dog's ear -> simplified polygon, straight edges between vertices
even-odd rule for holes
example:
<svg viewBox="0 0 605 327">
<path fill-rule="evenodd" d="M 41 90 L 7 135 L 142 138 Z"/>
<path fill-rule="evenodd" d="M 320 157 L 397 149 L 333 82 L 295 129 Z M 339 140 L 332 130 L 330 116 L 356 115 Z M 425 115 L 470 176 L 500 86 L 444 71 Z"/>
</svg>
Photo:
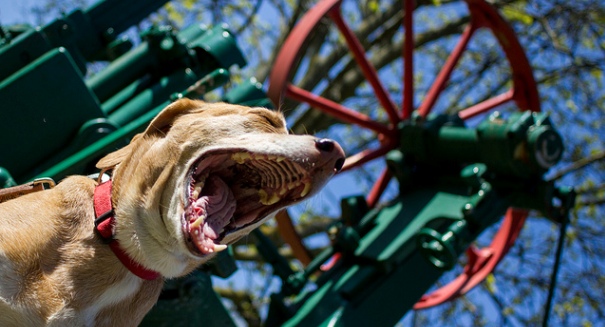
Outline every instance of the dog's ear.
<svg viewBox="0 0 605 327">
<path fill-rule="evenodd" d="M 137 140 L 145 135 L 149 136 L 154 135 L 165 135 L 172 125 L 174 121 L 178 116 L 188 112 L 193 109 L 201 107 L 203 105 L 203 101 L 197 100 L 193 100 L 186 98 L 182 98 L 172 103 L 162 110 L 151 122 L 144 133 L 140 133 L 134 136 L 130 143 L 126 146 L 116 151 L 109 153 L 96 164 L 96 167 L 101 170 L 107 170 L 112 169 L 124 160 L 130 154 L 132 150 L 137 144 Z"/>
<path fill-rule="evenodd" d="M 158 133 L 165 134 L 167 133 L 176 118 L 177 117 L 188 112 L 193 109 L 201 107 L 204 103 L 204 102 L 200 100 L 193 100 L 186 98 L 182 98 L 172 103 L 165 108 L 151 121 L 150 125 L 146 128 L 145 134 L 149 135 L 153 135 Z"/>
<path fill-rule="evenodd" d="M 108 154 L 98 161 L 96 165 L 97 168 L 103 171 L 111 170 L 125 159 L 131 152 L 134 146 L 136 145 L 137 141 L 143 134 L 139 133 L 133 137 L 130 143 L 122 148 Z"/>
</svg>

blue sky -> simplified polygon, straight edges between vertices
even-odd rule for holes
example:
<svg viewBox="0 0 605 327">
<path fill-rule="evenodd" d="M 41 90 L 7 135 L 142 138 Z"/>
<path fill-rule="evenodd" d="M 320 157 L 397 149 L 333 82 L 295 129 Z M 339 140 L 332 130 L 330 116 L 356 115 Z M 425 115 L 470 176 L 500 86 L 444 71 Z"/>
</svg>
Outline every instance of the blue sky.
<svg viewBox="0 0 605 327">
<path fill-rule="evenodd" d="M 23 23 L 24 21 L 28 23 L 34 23 L 34 19 L 30 11 L 31 6 L 42 1 L 30 0 L 22 0 L 18 1 L 10 0 L 0 0 L 0 24 L 4 25 L 8 25 L 18 23 Z"/>
</svg>

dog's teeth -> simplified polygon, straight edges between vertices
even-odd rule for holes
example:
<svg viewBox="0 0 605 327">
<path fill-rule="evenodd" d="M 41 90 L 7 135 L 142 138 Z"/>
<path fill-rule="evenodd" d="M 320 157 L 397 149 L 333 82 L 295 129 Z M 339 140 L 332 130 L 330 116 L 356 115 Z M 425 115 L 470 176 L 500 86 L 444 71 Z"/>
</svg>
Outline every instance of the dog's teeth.
<svg viewBox="0 0 605 327">
<path fill-rule="evenodd" d="M 246 160 L 251 158 L 251 154 L 246 152 L 238 152 L 240 153 L 236 153 L 232 154 L 231 159 L 235 161 L 239 164 L 243 164 Z"/>
<path fill-rule="evenodd" d="M 265 205 L 271 205 L 276 203 L 281 199 L 278 194 L 276 194 L 274 193 L 270 199 L 269 198 L 268 204 Z"/>
<path fill-rule="evenodd" d="M 263 204 L 267 201 L 268 197 L 268 195 L 266 191 L 262 189 L 261 189 L 258 191 L 259 199 L 260 197 L 259 202 Z"/>
<path fill-rule="evenodd" d="M 296 182 L 291 182 L 287 184 L 288 191 L 289 190 L 291 190 L 295 188 L 300 185 L 300 182 L 298 181 L 294 181 Z"/>
<path fill-rule="evenodd" d="M 282 189 L 280 189 L 278 194 L 280 195 L 278 196 L 284 196 L 288 190 L 288 189 L 285 185 L 280 188 Z"/>
<path fill-rule="evenodd" d="M 204 222 L 206 217 L 205 215 L 202 215 L 198 217 L 194 222 L 190 224 L 190 228 L 193 229 L 193 228 L 197 228 Z"/>
<path fill-rule="evenodd" d="M 286 159 L 286 158 L 282 156 L 278 156 L 277 158 L 276 156 L 276 162 L 280 162 Z"/>
<path fill-rule="evenodd" d="M 223 251 L 228 248 L 228 246 L 224 244 L 215 244 L 214 247 L 214 252 L 219 252 Z"/>
<path fill-rule="evenodd" d="M 300 197 L 304 197 L 305 196 L 310 192 L 311 188 L 311 183 L 309 182 L 304 182 L 304 188 L 300 195 Z"/>
<path fill-rule="evenodd" d="M 192 193 L 192 198 L 196 199 L 200 197 L 199 196 L 204 185 L 204 182 L 199 182 L 194 185 L 194 189 Z"/>
<path fill-rule="evenodd" d="M 260 197 L 259 202 L 264 205 L 271 205 L 276 203 L 281 199 L 278 194 L 274 193 L 269 196 L 269 194 L 264 190 L 262 189 L 258 191 L 259 197 Z"/>
</svg>

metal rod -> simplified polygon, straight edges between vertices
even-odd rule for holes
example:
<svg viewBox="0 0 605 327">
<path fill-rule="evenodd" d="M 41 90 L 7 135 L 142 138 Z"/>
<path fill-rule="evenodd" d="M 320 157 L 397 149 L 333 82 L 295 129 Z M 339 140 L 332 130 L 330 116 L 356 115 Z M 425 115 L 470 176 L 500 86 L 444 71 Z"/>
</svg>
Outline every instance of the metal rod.
<svg viewBox="0 0 605 327">
<path fill-rule="evenodd" d="M 359 66 L 363 74 L 372 87 L 377 98 L 380 103 L 386 111 L 390 121 L 395 126 L 400 120 L 397 108 L 379 79 L 376 71 L 366 56 L 365 51 L 358 39 L 345 22 L 340 14 L 340 10 L 331 10 L 329 15 L 337 26 L 347 42 L 355 60 Z"/>
<path fill-rule="evenodd" d="M 385 168 L 373 186 L 368 195 L 366 199 L 369 208 L 374 208 L 378 202 L 378 201 L 391 180 L 392 174 L 389 169 Z"/>
<path fill-rule="evenodd" d="M 286 89 L 286 96 L 297 101 L 306 103 L 347 123 L 355 124 L 362 127 L 367 128 L 376 132 L 387 135 L 392 134 L 392 129 L 385 125 L 377 122 L 373 120 L 368 116 L 343 106 L 333 101 L 317 95 L 293 85 L 289 84 Z"/>
<path fill-rule="evenodd" d="M 560 226 L 559 236 L 557 246 L 554 264 L 550 282 L 547 300 L 545 306 L 544 316 L 542 322 L 542 327 L 547 327 L 553 300 L 557 281 L 557 277 L 560 266 L 560 262 L 561 260 L 568 222 L 567 216 L 562 222 Z"/>
<path fill-rule="evenodd" d="M 458 43 L 446 61 L 442 69 L 427 94 L 425 99 L 419 109 L 419 113 L 422 117 L 426 117 L 430 112 L 444 88 L 446 83 L 449 81 L 451 74 L 453 70 L 459 61 L 471 38 L 476 28 L 471 20 L 471 24 L 464 31 Z"/>
<path fill-rule="evenodd" d="M 460 118 L 464 120 L 468 119 L 492 109 L 498 106 L 514 99 L 514 93 L 512 89 L 506 92 L 486 100 L 466 109 L 461 110 L 458 114 Z"/>
<path fill-rule="evenodd" d="M 414 100 L 413 54 L 414 46 L 413 23 L 413 13 L 415 2 L 414 0 L 406 0 L 404 3 L 405 10 L 404 15 L 404 21 L 405 35 L 403 52 L 404 62 L 403 100 L 402 105 L 403 109 L 401 118 L 406 119 L 410 118 L 413 110 Z"/>
<path fill-rule="evenodd" d="M 393 146 L 386 144 L 388 145 L 383 145 L 376 149 L 367 149 L 359 152 L 346 158 L 346 160 L 341 172 L 347 171 L 348 170 L 362 165 L 368 162 L 383 156 L 387 153 L 393 149 Z"/>
</svg>

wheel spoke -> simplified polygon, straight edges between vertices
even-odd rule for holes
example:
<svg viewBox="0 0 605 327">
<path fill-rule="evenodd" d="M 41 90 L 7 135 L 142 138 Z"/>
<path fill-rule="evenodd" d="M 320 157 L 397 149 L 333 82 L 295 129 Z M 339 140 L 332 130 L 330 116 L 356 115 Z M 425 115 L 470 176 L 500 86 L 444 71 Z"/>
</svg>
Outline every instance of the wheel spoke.
<svg viewBox="0 0 605 327">
<path fill-rule="evenodd" d="M 373 120 L 368 116 L 348 108 L 328 99 L 314 94 L 291 84 L 289 84 L 286 89 L 286 96 L 294 100 L 306 103 L 313 107 L 333 116 L 347 123 L 355 124 L 362 127 L 367 128 L 381 134 L 389 135 L 393 133 L 389 127 Z"/>
<path fill-rule="evenodd" d="M 406 119 L 410 118 L 413 110 L 414 100 L 413 56 L 414 48 L 413 23 L 413 13 L 415 2 L 414 0 L 405 0 L 404 7 L 405 5 L 404 20 L 405 36 L 403 54 L 404 60 L 403 103 L 402 118 Z"/>
<path fill-rule="evenodd" d="M 279 233 L 282 238 L 290 247 L 295 258 L 299 260 L 303 266 L 306 266 L 312 261 L 313 257 L 311 253 L 304 243 L 300 235 L 296 231 L 291 218 L 287 210 L 283 209 L 278 212 L 275 217 Z"/>
<path fill-rule="evenodd" d="M 442 69 L 439 73 L 430 89 L 427 93 L 426 97 L 418 110 L 420 116 L 425 117 L 430 113 L 440 94 L 449 80 L 453 70 L 458 63 L 464 51 L 476 29 L 476 25 L 471 21 L 470 25 L 465 29 L 458 43 L 446 61 Z"/>
<path fill-rule="evenodd" d="M 309 36 L 315 29 L 318 24 L 329 11 L 336 10 L 341 4 L 341 0 L 324 0 L 315 5 L 293 29 L 289 36 L 288 36 L 274 62 L 270 77 L 270 81 L 267 93 L 268 96 L 276 107 L 282 104 L 285 88 L 298 68 L 298 64 L 300 59 L 300 52 L 303 48 Z"/>
<path fill-rule="evenodd" d="M 378 201 L 386 188 L 392 177 L 392 173 L 387 169 L 385 168 L 373 186 L 368 195 L 366 199 L 367 205 L 368 203 L 369 208 L 374 208 L 378 202 Z"/>
<path fill-rule="evenodd" d="M 357 167 L 382 156 L 383 156 L 390 151 L 394 147 L 389 143 L 381 145 L 378 149 L 367 149 L 353 155 L 347 157 L 344 165 L 341 171 L 343 172 L 353 168 Z"/>
<path fill-rule="evenodd" d="M 466 109 L 461 110 L 458 114 L 461 119 L 465 120 L 490 110 L 500 105 L 510 101 L 514 99 L 514 94 L 513 89 L 501 94 L 488 99 L 473 106 Z"/>
<path fill-rule="evenodd" d="M 355 60 L 359 66 L 367 80 L 371 85 L 378 100 L 387 113 L 390 121 L 395 126 L 400 120 L 397 108 L 379 79 L 376 71 L 367 58 L 365 54 L 365 50 L 355 35 L 342 18 L 339 10 L 331 10 L 329 15 L 345 38 L 350 51 L 351 51 Z"/>
</svg>

